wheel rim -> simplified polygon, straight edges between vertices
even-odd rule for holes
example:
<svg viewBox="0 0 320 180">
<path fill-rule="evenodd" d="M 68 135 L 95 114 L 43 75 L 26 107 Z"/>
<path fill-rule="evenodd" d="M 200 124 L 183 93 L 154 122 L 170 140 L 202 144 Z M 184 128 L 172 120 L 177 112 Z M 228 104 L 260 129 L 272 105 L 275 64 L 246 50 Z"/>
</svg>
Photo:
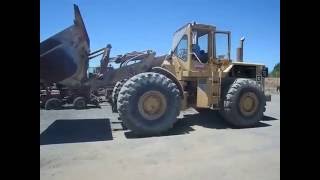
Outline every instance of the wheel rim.
<svg viewBox="0 0 320 180">
<path fill-rule="evenodd" d="M 57 109 L 59 106 L 59 101 L 58 100 L 53 100 L 55 101 L 51 101 L 49 104 L 49 109 Z"/>
<path fill-rule="evenodd" d="M 77 103 L 77 105 L 79 108 L 83 108 L 85 106 L 85 102 L 83 100 L 79 100 Z"/>
<path fill-rule="evenodd" d="M 241 113 L 245 116 L 252 116 L 257 110 L 259 105 L 259 101 L 256 94 L 252 92 L 246 92 L 241 96 L 239 105 Z"/>
<path fill-rule="evenodd" d="M 53 104 L 53 108 L 57 108 L 59 106 L 59 102 L 58 101 L 54 101 Z"/>
<path fill-rule="evenodd" d="M 145 93 L 139 98 L 138 105 L 138 109 L 140 113 L 145 119 L 150 120 L 155 120 L 162 116 L 164 114 L 167 107 L 167 104 L 165 96 L 160 92 L 158 91 L 149 91 Z"/>
</svg>

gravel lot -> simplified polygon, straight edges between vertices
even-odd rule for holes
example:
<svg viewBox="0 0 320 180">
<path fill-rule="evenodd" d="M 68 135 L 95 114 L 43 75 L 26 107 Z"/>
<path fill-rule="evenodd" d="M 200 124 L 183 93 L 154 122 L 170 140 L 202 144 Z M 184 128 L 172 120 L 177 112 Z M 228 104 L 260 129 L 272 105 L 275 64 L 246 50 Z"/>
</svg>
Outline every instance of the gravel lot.
<svg viewBox="0 0 320 180">
<path fill-rule="evenodd" d="M 227 124 L 213 111 L 205 111 L 198 115 L 193 109 L 183 112 L 184 115 L 170 131 L 162 136 L 154 137 L 135 137 L 128 131 L 123 129 L 118 120 L 118 113 L 111 113 L 111 108 L 107 103 L 103 103 L 100 108 L 91 108 L 84 110 L 77 110 L 67 107 L 61 110 L 40 110 L 40 180 L 72 180 L 115 179 L 119 180 L 126 179 L 148 180 L 167 179 L 192 180 L 196 179 L 207 180 L 276 180 L 280 179 L 280 95 L 272 95 L 272 101 L 267 103 L 267 109 L 263 120 L 256 128 L 240 129 L 233 129 Z"/>
</svg>

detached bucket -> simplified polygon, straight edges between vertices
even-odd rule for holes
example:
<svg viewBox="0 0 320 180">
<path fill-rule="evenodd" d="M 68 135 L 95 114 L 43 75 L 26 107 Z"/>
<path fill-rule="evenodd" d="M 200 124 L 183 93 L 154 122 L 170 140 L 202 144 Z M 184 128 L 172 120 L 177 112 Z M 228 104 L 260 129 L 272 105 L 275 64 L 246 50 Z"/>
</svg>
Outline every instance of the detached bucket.
<svg viewBox="0 0 320 180">
<path fill-rule="evenodd" d="M 81 82 L 87 78 L 88 58 L 90 51 L 90 43 L 88 35 L 82 18 L 79 9 L 77 5 L 74 5 L 75 19 L 74 24 L 60 32 L 50 37 L 44 41 L 40 43 L 40 81 L 45 82 L 53 82 L 62 84 L 71 87 L 80 86 Z"/>
</svg>

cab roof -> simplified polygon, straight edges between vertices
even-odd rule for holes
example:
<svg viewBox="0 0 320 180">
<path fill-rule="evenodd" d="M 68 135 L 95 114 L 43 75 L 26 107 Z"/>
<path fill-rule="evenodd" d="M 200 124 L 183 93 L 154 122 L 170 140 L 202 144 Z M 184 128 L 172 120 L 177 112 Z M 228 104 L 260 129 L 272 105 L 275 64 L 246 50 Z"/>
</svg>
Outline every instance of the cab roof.
<svg viewBox="0 0 320 180">
<path fill-rule="evenodd" d="M 195 22 L 191 23 L 188 23 L 184 25 L 175 31 L 175 33 L 181 30 L 182 29 L 186 28 L 189 24 L 191 28 L 195 28 L 210 29 L 215 30 L 216 28 L 215 26 L 204 24 L 198 24 Z"/>
</svg>

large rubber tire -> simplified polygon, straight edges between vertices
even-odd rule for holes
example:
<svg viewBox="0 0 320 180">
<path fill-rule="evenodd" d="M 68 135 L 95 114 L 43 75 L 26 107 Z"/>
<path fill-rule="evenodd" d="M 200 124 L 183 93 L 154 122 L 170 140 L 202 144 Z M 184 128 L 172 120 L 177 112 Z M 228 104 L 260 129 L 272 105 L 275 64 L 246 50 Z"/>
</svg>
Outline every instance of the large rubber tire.
<svg viewBox="0 0 320 180">
<path fill-rule="evenodd" d="M 44 107 L 45 107 L 46 110 L 55 110 L 60 109 L 62 104 L 61 102 L 62 101 L 57 98 L 49 98 L 45 103 Z"/>
<path fill-rule="evenodd" d="M 73 102 L 73 105 L 75 109 L 85 109 L 87 106 L 87 102 L 86 98 L 82 97 L 76 97 Z"/>
<path fill-rule="evenodd" d="M 118 112 L 117 107 L 117 102 L 119 93 L 122 87 L 127 80 L 128 79 L 124 79 L 122 80 L 117 82 L 114 88 L 113 87 L 112 98 L 112 112 L 118 113 L 116 112 Z"/>
<path fill-rule="evenodd" d="M 96 107 L 100 107 L 100 104 L 98 99 L 92 99 L 90 102 L 90 104 L 92 104 L 96 106 Z"/>
<path fill-rule="evenodd" d="M 134 76 L 127 81 L 120 90 L 117 104 L 120 117 L 126 127 L 134 133 L 138 135 L 159 135 L 164 132 L 173 127 L 173 124 L 177 121 L 177 117 L 179 114 L 181 106 L 181 99 L 178 88 L 174 82 L 165 76 L 158 73 L 148 72 L 146 73 L 141 73 Z M 164 106 L 164 113 L 159 117 L 153 120 L 147 120 L 141 113 L 138 107 L 139 99 L 146 93 L 152 92 L 153 91 L 161 92 L 159 93 L 165 100 L 166 106 Z"/>
<path fill-rule="evenodd" d="M 228 88 L 222 88 L 222 91 L 220 113 L 225 120 L 230 124 L 235 127 L 242 128 L 252 127 L 257 125 L 262 118 L 264 113 L 266 104 L 266 100 L 263 92 L 259 86 L 256 81 L 249 79 L 239 78 L 234 80 Z M 240 111 L 240 100 L 242 96 L 247 93 L 253 93 L 256 97 L 255 103 L 257 108 L 253 111 L 251 115 L 246 115 Z"/>
<path fill-rule="evenodd" d="M 219 102 L 219 108 L 220 106 L 218 113 L 219 111 L 220 116 L 224 119 L 227 117 L 225 117 L 224 108 L 224 102 L 229 89 L 230 89 L 230 87 L 234 82 L 236 79 L 237 78 L 232 78 L 226 77 L 221 83 L 221 98 Z"/>
</svg>

